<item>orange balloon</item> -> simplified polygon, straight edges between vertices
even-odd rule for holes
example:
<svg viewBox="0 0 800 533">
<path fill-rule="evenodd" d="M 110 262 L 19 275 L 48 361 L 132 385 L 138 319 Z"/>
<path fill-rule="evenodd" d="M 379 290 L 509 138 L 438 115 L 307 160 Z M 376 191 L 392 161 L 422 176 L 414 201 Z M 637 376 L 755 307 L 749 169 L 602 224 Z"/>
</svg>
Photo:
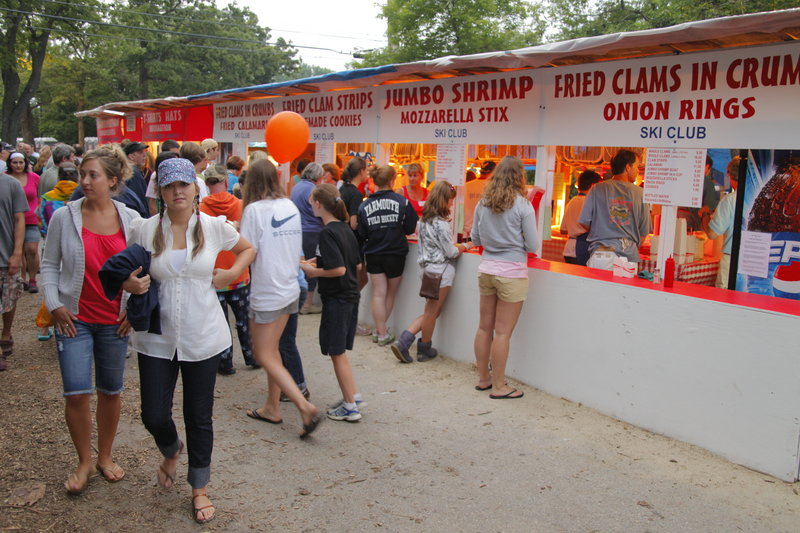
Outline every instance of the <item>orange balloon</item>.
<svg viewBox="0 0 800 533">
<path fill-rule="evenodd" d="M 297 113 L 290 111 L 282 111 L 275 115 L 268 121 L 265 131 L 265 139 L 269 153 L 278 163 L 287 163 L 300 155 L 305 151 L 309 138 L 309 126 L 305 119 Z"/>
</svg>

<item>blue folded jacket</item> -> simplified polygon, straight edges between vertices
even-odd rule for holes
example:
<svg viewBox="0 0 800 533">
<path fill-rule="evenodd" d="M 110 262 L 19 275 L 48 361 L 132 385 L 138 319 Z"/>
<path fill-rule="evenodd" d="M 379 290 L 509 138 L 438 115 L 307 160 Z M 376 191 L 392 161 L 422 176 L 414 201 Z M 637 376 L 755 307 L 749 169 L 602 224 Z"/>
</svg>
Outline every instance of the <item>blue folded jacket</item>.
<svg viewBox="0 0 800 533">
<path fill-rule="evenodd" d="M 139 244 L 134 244 L 109 258 L 98 273 L 105 295 L 109 300 L 113 300 L 119 292 L 123 284 L 128 278 L 132 272 L 141 266 L 142 270 L 138 277 L 142 277 L 150 272 L 151 253 Z M 135 331 L 145 331 L 156 334 L 162 334 L 160 319 L 160 307 L 158 297 L 158 283 L 152 280 L 148 292 L 140 295 L 130 295 L 127 304 L 127 318 Z"/>
</svg>

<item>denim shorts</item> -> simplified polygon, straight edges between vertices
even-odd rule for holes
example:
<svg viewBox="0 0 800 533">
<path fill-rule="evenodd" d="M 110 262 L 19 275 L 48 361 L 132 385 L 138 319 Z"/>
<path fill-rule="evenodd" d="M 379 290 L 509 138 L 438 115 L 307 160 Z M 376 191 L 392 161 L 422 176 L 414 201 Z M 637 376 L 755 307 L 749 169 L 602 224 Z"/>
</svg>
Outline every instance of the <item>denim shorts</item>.
<svg viewBox="0 0 800 533">
<path fill-rule="evenodd" d="M 123 378 L 129 337 L 119 337 L 116 332 L 118 325 L 89 324 L 75 319 L 76 336 L 72 338 L 56 333 L 56 344 L 65 396 L 93 393 L 95 387 L 92 383 L 92 366 L 94 361 L 95 369 L 95 384 L 97 390 L 108 395 L 120 394 L 123 389 Z"/>
<path fill-rule="evenodd" d="M 24 243 L 33 242 L 37 243 L 41 241 L 41 234 L 38 225 L 30 224 L 25 225 Z"/>
</svg>

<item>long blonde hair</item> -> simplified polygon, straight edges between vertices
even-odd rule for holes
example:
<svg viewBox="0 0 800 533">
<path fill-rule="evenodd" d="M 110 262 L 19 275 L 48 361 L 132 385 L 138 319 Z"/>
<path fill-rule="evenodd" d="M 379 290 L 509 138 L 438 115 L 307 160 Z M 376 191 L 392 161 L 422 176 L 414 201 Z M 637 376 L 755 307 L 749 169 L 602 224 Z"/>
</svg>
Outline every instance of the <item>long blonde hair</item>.
<svg viewBox="0 0 800 533">
<path fill-rule="evenodd" d="M 156 184 L 155 189 L 160 205 L 158 227 L 153 238 L 153 256 L 156 257 L 163 253 L 166 246 L 166 241 L 163 229 L 163 217 L 166 205 L 161 196 L 161 187 Z M 204 248 L 204 233 L 201 226 L 199 203 L 199 188 L 196 182 L 194 185 L 195 189 L 194 211 L 197 218 L 193 234 L 194 245 L 192 249 L 192 259 Z"/>
<path fill-rule="evenodd" d="M 512 156 L 505 156 L 497 166 L 482 196 L 481 204 L 490 209 L 494 213 L 501 213 L 511 208 L 519 195 L 526 199 L 526 183 L 524 165 L 520 159 Z"/>
</svg>

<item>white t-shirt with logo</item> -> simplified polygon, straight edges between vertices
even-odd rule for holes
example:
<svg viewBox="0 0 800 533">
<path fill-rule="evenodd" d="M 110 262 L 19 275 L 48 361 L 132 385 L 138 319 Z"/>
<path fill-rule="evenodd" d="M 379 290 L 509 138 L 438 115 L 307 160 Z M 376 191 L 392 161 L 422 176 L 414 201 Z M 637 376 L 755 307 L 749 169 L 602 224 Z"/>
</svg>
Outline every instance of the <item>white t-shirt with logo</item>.
<svg viewBox="0 0 800 533">
<path fill-rule="evenodd" d="M 302 232 L 300 214 L 294 203 L 288 198 L 262 200 L 249 204 L 244 210 L 240 225 L 241 235 L 254 246 L 257 252 L 257 256 L 251 267 L 250 307 L 255 311 L 272 311 L 281 309 L 293 303 L 299 296 L 298 272 L 299 268 L 299 259 L 302 255 Z"/>
</svg>

